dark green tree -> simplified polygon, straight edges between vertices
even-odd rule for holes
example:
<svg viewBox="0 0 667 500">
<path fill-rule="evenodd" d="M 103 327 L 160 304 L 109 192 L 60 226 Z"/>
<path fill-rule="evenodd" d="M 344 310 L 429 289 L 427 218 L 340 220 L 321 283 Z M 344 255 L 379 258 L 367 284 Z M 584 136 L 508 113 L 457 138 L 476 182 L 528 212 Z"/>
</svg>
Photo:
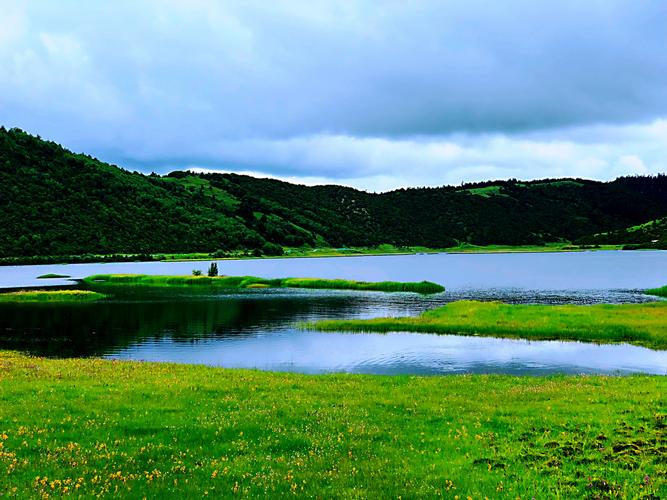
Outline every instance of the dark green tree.
<svg viewBox="0 0 667 500">
<path fill-rule="evenodd" d="M 209 277 L 213 277 L 218 276 L 218 266 L 216 262 L 212 262 L 210 265 L 207 273 Z"/>
</svg>

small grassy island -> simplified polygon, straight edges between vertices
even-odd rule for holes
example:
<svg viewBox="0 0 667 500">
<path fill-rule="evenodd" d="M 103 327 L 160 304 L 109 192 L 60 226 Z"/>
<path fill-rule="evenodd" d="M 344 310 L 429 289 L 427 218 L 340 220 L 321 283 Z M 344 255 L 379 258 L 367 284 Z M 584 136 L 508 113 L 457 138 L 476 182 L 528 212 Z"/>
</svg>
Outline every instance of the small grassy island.
<svg viewBox="0 0 667 500">
<path fill-rule="evenodd" d="M 324 331 L 375 332 L 403 331 L 428 333 L 474 335 L 541 340 L 551 339 L 589 341 L 603 343 L 625 342 L 657 349 L 667 349 L 667 302 L 615 305 L 604 304 L 588 306 L 570 305 L 553 306 L 533 305 L 513 305 L 496 302 L 458 301 L 426 312 L 416 317 L 384 318 L 357 320 L 325 320 L 302 325 L 303 327 Z"/>
<path fill-rule="evenodd" d="M 337 374 L 319 376 L 212 368 L 202 366 L 81 359 L 53 360 L 0 351 L 0 494 L 21 498 L 69 495 L 144 498 L 226 498 L 235 494 L 253 497 L 280 497 L 293 494 L 310 498 L 517 498 L 660 498 L 667 494 L 665 460 L 667 377 L 636 376 L 620 377 L 586 376 L 524 377 L 505 376 L 391 377 Z"/>
<path fill-rule="evenodd" d="M 97 292 L 86 290 L 57 290 L 53 291 L 39 290 L 30 290 L 28 291 L 21 291 L 5 293 L 0 293 L 0 303 L 7 302 L 36 303 L 73 302 L 88 302 L 102 299 L 106 297 L 105 295 Z"/>
<path fill-rule="evenodd" d="M 330 289 L 396 292 L 412 292 L 425 294 L 438 293 L 446 290 L 442 286 L 428 281 L 416 282 L 395 282 L 391 281 L 377 282 L 368 282 L 338 279 L 292 278 L 267 279 L 250 276 L 177 276 L 129 274 L 125 275 L 118 274 L 114 275 L 100 274 L 87 277 L 82 280 L 83 284 L 91 289 L 111 287 L 138 286 L 162 287 L 183 286 L 204 286 L 226 288 L 294 288 Z"/>
<path fill-rule="evenodd" d="M 51 273 L 41 275 L 36 278 L 39 279 L 55 279 L 70 278 L 70 276 L 68 275 L 59 274 Z"/>
</svg>

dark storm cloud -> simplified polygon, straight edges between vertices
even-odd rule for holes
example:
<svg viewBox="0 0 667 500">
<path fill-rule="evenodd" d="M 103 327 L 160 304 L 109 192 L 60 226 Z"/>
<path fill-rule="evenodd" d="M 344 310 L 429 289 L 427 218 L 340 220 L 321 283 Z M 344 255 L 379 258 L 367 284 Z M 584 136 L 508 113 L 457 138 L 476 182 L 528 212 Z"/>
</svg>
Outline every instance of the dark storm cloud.
<svg viewBox="0 0 667 500">
<path fill-rule="evenodd" d="M 489 146 L 489 134 L 512 138 L 525 134 L 552 134 L 568 142 L 566 129 L 605 125 L 619 127 L 642 122 L 654 122 L 667 114 L 667 4 L 662 1 L 478 1 L 218 2 L 212 1 L 0 2 L 4 17 L 0 18 L 0 122 L 25 128 L 131 166 L 187 165 L 244 167 L 278 174 L 347 178 L 368 175 L 395 176 L 386 155 L 410 147 L 418 149 L 438 141 L 466 150 Z M 500 160 L 484 156 L 482 148 L 476 168 L 502 167 Z"/>
</svg>

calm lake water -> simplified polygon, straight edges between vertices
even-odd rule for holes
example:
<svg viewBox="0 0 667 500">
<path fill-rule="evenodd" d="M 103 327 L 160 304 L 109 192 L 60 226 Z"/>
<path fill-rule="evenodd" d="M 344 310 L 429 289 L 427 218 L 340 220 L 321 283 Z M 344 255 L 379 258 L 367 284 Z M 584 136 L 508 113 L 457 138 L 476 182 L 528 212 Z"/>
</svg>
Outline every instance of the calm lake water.
<svg viewBox="0 0 667 500">
<path fill-rule="evenodd" d="M 223 261 L 218 264 L 223 274 L 249 274 L 267 277 L 303 276 L 376 280 L 432 280 L 446 285 L 446 293 L 428 296 L 366 292 L 301 290 L 249 290 L 238 292 L 192 293 L 176 290 L 116 298 L 98 303 L 61 305 L 0 304 L 0 347 L 53 356 L 102 356 L 111 358 L 198 363 L 218 366 L 313 373 L 344 372 L 388 374 L 489 373 L 536 374 L 559 373 L 646 373 L 667 374 L 667 351 L 657 351 L 626 345 L 601 346 L 574 342 L 534 342 L 501 339 L 401 333 L 383 335 L 320 333 L 296 329 L 295 323 L 323 318 L 362 318 L 392 315 L 411 315 L 451 301 L 463 299 L 498 300 L 515 303 L 618 303 L 656 300 L 641 293 L 641 289 L 667 284 L 667 252 L 603 252 L 532 254 L 440 255 Z M 97 273 L 189 274 L 194 268 L 205 269 L 209 263 L 178 262 L 28 266 L 0 267 L 0 287 L 20 287 L 51 284 L 62 285 L 68 282 L 35 280 L 38 275 L 53 272 L 79 277 Z"/>
</svg>

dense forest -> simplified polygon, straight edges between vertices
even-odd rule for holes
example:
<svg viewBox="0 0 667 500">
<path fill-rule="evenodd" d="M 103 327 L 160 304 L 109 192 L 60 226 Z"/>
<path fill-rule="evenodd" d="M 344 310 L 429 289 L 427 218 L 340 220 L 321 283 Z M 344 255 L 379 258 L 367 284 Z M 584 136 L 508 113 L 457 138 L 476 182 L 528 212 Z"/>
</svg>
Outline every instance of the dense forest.
<svg viewBox="0 0 667 500">
<path fill-rule="evenodd" d="M 0 256 L 183 252 L 223 252 L 246 248 L 258 254 L 280 255 L 283 247 L 328 246 L 420 245 L 441 248 L 463 243 L 516 245 L 566 241 L 618 243 L 643 243 L 626 235 L 630 228 L 667 216 L 667 176 L 621 178 L 607 183 L 577 179 L 560 179 L 525 182 L 511 180 L 429 188 L 400 189 L 378 195 L 336 185 L 308 187 L 274 180 L 231 174 L 197 174 L 176 171 L 165 176 L 147 175 L 113 166 L 83 154 L 73 153 L 56 144 L 16 129 L 0 128 Z M 638 238 L 660 239 L 633 231 Z"/>
</svg>

